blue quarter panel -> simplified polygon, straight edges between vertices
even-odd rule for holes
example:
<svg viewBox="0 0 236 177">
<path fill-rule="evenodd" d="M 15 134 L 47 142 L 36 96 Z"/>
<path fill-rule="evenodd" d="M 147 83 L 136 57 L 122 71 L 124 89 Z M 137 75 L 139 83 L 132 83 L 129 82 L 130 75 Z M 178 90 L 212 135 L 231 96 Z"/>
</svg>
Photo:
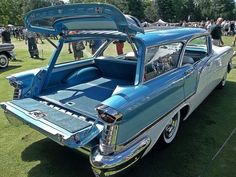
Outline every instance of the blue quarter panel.
<svg viewBox="0 0 236 177">
<path fill-rule="evenodd" d="M 144 84 L 138 86 L 118 88 L 114 92 L 112 97 L 102 103 L 112 107 L 121 112 L 124 116 L 122 120 L 119 124 L 119 131 L 117 139 L 117 144 L 122 144 L 143 129 L 156 120 L 157 120 L 166 114 L 180 103 L 185 99 L 184 92 L 184 75 L 187 68 L 183 67 L 170 72 L 163 75 Z M 111 99 L 114 95 L 117 99 Z M 126 105 L 124 103 L 126 99 Z"/>
<path fill-rule="evenodd" d="M 42 83 L 45 77 L 46 73 L 46 69 L 35 69 L 33 70 L 25 71 L 20 73 L 14 74 L 10 76 L 7 77 L 7 79 L 11 82 L 20 82 L 21 84 L 21 98 L 26 97 L 28 97 L 39 94 L 39 91 L 40 93 L 42 87 Z"/>
</svg>

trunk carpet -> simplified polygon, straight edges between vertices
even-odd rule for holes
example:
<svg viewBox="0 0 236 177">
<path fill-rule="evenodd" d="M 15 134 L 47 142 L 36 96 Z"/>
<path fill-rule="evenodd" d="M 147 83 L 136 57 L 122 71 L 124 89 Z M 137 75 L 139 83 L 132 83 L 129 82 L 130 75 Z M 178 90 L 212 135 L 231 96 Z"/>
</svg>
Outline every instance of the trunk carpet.
<svg viewBox="0 0 236 177">
<path fill-rule="evenodd" d="M 54 87 L 52 90 L 48 90 L 40 95 L 40 98 L 44 99 L 48 101 L 62 106 L 73 111 L 80 112 L 78 113 L 83 114 L 88 115 L 92 117 L 96 117 L 96 114 L 95 107 L 103 101 L 110 97 L 112 94 L 117 85 L 129 85 L 132 83 L 122 80 L 103 78 L 101 76 L 101 78 L 85 83 L 70 87 L 62 89 L 57 89 L 57 91 Z"/>
<path fill-rule="evenodd" d="M 74 133 L 91 125 L 91 124 L 87 122 L 71 116 L 59 111 L 52 108 L 38 101 L 31 98 L 24 98 L 26 99 L 14 100 L 10 102 L 13 103 L 13 104 L 29 112 L 38 110 L 42 112 L 46 115 L 42 118 L 66 130 L 72 133 Z"/>
</svg>

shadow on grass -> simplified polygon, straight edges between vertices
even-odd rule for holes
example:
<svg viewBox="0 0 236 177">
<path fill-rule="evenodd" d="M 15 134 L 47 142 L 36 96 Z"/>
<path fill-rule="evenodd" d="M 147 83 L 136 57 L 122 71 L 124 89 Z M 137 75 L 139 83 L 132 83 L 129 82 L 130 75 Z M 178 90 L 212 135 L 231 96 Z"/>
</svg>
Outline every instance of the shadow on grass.
<svg viewBox="0 0 236 177">
<path fill-rule="evenodd" d="M 164 149 L 159 150 L 157 145 L 149 152 L 147 156 L 142 159 L 134 166 L 122 174 L 123 177 L 181 177 L 196 177 L 203 174 L 210 169 L 214 167 L 209 163 L 214 155 L 225 140 L 229 133 L 236 124 L 236 120 L 234 119 L 236 115 L 235 109 L 236 105 L 236 82 L 227 82 L 226 87 L 222 90 L 215 89 L 208 97 L 192 114 L 187 121 L 184 122 L 175 141 L 171 145 Z M 31 169 L 28 173 L 28 177 L 39 177 L 43 176 L 60 177 L 93 177 L 88 158 L 73 150 L 60 146 L 48 139 L 44 139 L 32 144 L 25 149 L 22 154 L 22 159 L 25 161 L 40 161 L 40 163 Z M 232 171 L 226 172 L 226 176 L 231 176 L 228 174 L 232 174 L 234 168 L 232 165 Z M 216 176 L 214 173 L 209 176 Z"/>
<path fill-rule="evenodd" d="M 0 68 L 0 73 L 6 72 L 14 69 L 22 67 L 21 65 L 11 66 L 10 64 L 7 68 L 1 69 Z"/>
<path fill-rule="evenodd" d="M 44 58 L 38 57 L 40 58 L 36 58 L 33 60 L 46 60 L 46 58 Z"/>
<path fill-rule="evenodd" d="M 17 62 L 23 62 L 23 60 L 18 58 L 16 59 L 9 60 L 11 61 L 9 62 L 14 62 L 12 63 Z"/>
<path fill-rule="evenodd" d="M 91 168 L 90 169 L 89 159 L 85 156 L 74 150 L 61 146 L 46 138 L 46 139 L 41 140 L 32 144 L 25 149 L 22 153 L 22 160 L 25 161 L 41 161 L 39 162 L 41 163 L 34 167 L 28 172 L 28 176 L 31 177 L 45 177 L 49 176 L 62 177 L 92 177 L 93 175 Z"/>
</svg>

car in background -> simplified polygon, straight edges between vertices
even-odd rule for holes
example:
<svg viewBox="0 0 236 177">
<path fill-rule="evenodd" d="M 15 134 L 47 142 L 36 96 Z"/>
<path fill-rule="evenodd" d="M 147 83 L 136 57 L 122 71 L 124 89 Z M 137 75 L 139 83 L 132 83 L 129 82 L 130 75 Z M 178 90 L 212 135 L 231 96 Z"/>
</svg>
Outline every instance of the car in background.
<svg viewBox="0 0 236 177">
<path fill-rule="evenodd" d="M 136 162 L 148 153 L 156 143 L 168 145 L 172 143 L 176 137 L 180 125 L 216 87 L 224 88 L 226 82 L 226 78 L 231 69 L 233 53 L 232 47 L 221 47 L 213 46 L 210 35 L 206 30 L 198 28 L 168 28 L 144 30 L 136 18 L 124 14 L 112 5 L 104 4 L 72 4 L 34 10 L 28 13 L 25 18 L 26 27 L 31 31 L 41 33 L 45 36 L 60 35 L 58 44 L 51 43 L 55 48 L 48 66 L 11 75 L 7 78 L 14 89 L 13 100 L 1 104 L 10 123 L 15 119 L 28 125 L 61 145 L 76 149 L 88 155 L 90 159 L 91 166 L 96 176 L 107 176 L 115 174 L 124 170 Z M 80 60 L 75 60 L 72 55 L 66 54 L 69 43 L 77 49 L 77 43 L 84 44 L 80 49 Z M 99 46 L 94 54 L 90 53 L 89 43 L 100 40 Z"/>
<path fill-rule="evenodd" d="M 11 59 L 15 59 L 15 54 L 13 50 L 14 49 L 14 45 L 9 43 L 3 43 L 5 44 L 0 44 L 0 69 L 2 68 L 6 68 L 9 64 L 9 60 Z"/>
</svg>

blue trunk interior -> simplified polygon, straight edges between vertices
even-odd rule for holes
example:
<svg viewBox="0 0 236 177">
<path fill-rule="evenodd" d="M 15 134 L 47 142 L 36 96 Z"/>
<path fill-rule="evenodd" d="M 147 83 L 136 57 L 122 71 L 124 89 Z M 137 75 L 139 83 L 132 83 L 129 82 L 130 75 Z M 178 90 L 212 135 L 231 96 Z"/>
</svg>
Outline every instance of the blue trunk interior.
<svg viewBox="0 0 236 177">
<path fill-rule="evenodd" d="M 34 111 L 38 111 L 42 112 L 45 116 L 42 118 L 66 130 L 73 133 L 77 131 L 85 128 L 90 126 L 91 124 L 87 122 L 82 120 L 66 114 L 62 112 L 48 106 L 43 103 L 38 101 L 38 100 L 30 98 L 25 98 L 23 99 L 10 101 L 15 105 L 18 106 L 26 111 L 30 112 Z"/>
<path fill-rule="evenodd" d="M 65 87 L 67 85 L 61 86 L 60 90 L 57 86 L 46 91 L 41 94 L 40 98 L 64 107 L 64 108 L 83 114 L 93 117 L 97 116 L 96 115 L 95 107 L 103 101 L 110 97 L 112 94 L 114 90 L 117 85 L 130 85 L 130 82 L 128 81 L 123 80 L 100 77 L 92 81 L 84 83 L 69 87 Z"/>
<path fill-rule="evenodd" d="M 135 76 L 136 66 L 136 62 L 118 60 L 111 58 L 99 58 L 101 59 L 96 59 L 93 65 L 89 64 L 86 66 L 78 67 L 71 70 L 66 67 L 54 71 L 50 77 L 48 86 L 42 90 L 38 96 L 34 98 L 25 98 L 18 100 L 13 100 L 12 103 L 27 111 L 40 111 L 46 114 L 43 118 L 54 124 L 67 130 L 70 132 L 75 132 L 91 125 L 91 124 L 84 120 L 79 119 L 78 117 L 74 117 L 58 110 L 57 108 L 79 116 L 84 116 L 88 119 L 96 120 L 97 116 L 95 108 L 102 102 L 112 96 L 112 94 L 117 86 L 124 86 L 133 85 Z"/>
</svg>

